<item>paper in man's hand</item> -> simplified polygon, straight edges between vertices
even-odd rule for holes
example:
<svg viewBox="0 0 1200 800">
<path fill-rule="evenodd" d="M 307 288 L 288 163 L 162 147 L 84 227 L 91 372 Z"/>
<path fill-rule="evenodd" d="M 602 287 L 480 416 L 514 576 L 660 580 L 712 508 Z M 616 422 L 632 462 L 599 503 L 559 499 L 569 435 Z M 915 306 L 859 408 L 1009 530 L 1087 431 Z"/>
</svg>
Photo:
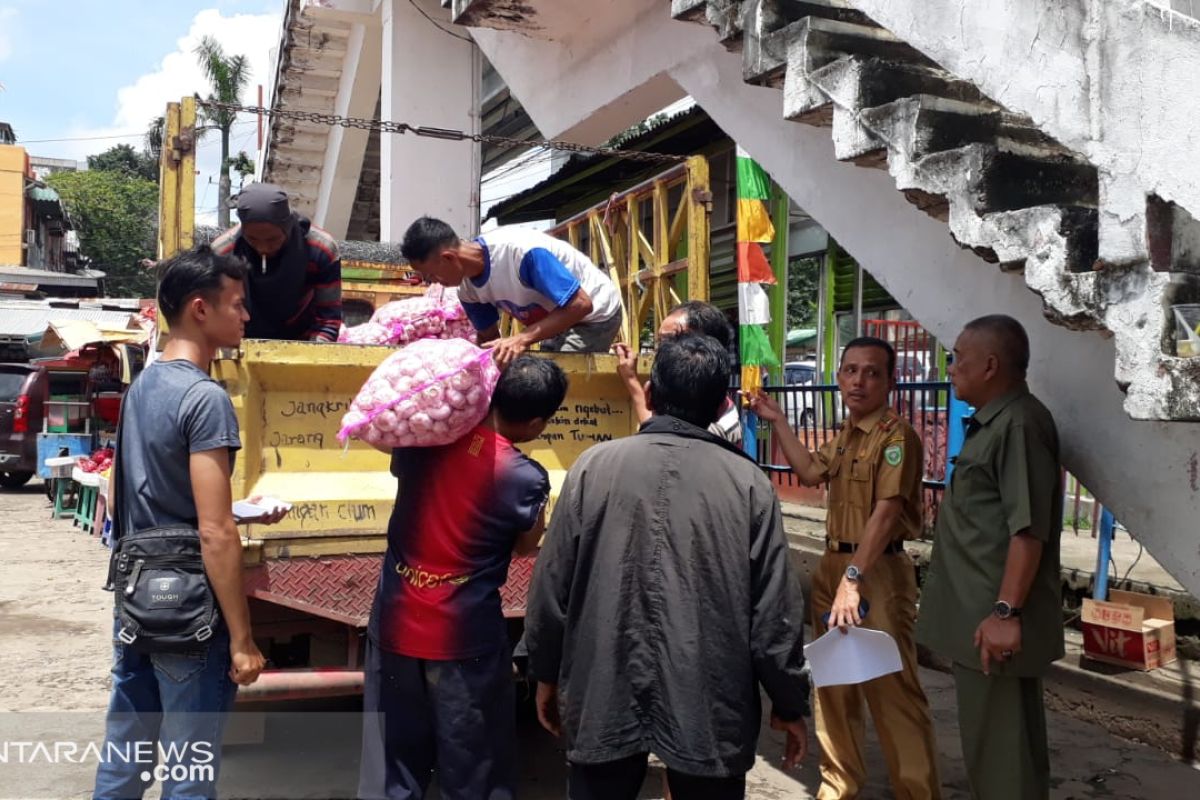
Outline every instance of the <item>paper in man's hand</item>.
<svg viewBox="0 0 1200 800">
<path fill-rule="evenodd" d="M 845 633 L 835 628 L 804 647 L 814 687 L 820 687 L 861 683 L 902 669 L 899 651 L 894 639 L 888 633 L 860 627 L 851 627 Z"/>
</svg>

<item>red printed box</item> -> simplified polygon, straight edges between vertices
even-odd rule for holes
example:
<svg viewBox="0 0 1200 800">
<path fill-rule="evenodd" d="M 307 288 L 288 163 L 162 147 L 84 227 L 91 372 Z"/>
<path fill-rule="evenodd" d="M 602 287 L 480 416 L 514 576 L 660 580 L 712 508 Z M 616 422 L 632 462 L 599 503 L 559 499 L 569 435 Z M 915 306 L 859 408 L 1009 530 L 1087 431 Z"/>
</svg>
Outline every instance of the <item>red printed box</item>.
<svg viewBox="0 0 1200 800">
<path fill-rule="evenodd" d="M 1137 593 L 1112 590 L 1107 602 L 1084 598 L 1081 616 L 1085 655 L 1095 660 L 1148 671 L 1176 660 L 1176 642 L 1172 603 L 1169 599 Z"/>
</svg>

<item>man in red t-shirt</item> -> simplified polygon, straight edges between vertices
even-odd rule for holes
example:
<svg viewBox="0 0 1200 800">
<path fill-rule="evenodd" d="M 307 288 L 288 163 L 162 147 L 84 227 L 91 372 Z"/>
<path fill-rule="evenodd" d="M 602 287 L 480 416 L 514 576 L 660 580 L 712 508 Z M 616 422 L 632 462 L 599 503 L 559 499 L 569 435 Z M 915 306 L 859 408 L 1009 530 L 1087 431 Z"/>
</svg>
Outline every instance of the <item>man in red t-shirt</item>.
<svg viewBox="0 0 1200 800">
<path fill-rule="evenodd" d="M 442 798 L 512 798 L 515 790 L 515 728 L 511 657 L 499 591 L 505 582 L 512 554 L 532 553 L 545 527 L 544 510 L 550 488 L 547 471 L 513 445 L 538 438 L 563 401 L 568 379 L 555 362 L 523 354 L 501 376 L 494 393 L 489 418 L 457 442 L 443 447 L 394 449 L 391 470 L 400 483 L 388 530 L 388 545 L 369 625 L 365 668 L 363 753 L 359 789 L 360 798 L 422 798 L 436 766 Z"/>
</svg>

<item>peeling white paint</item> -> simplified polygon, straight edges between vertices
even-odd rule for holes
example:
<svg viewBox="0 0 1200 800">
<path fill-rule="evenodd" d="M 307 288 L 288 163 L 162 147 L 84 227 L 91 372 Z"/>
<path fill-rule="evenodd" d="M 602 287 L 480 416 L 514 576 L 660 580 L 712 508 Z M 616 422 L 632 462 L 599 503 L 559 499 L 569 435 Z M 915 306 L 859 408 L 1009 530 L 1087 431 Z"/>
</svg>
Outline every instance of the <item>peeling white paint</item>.
<svg viewBox="0 0 1200 800">
<path fill-rule="evenodd" d="M 668 20 L 664 2 L 644 0 L 644 12 L 631 16 L 630 28 L 602 43 L 576 42 L 591 54 L 573 63 L 563 47 L 501 33 L 479 37 L 487 54 L 547 137 L 572 129 L 603 130 L 613 104 L 635 106 L 654 81 L 667 79 L 689 94 L 918 319 L 944 341 L 951 341 L 966 320 L 999 310 L 1019 318 L 1029 331 L 1034 350 L 1029 382 L 1055 413 L 1062 435 L 1065 462 L 1192 593 L 1200 593 L 1200 540 L 1193 521 L 1200 494 L 1188 467 L 1200 452 L 1200 425 L 1134 421 L 1125 413 L 1163 414 L 1167 400 L 1200 410 L 1200 398 L 1183 387 L 1178 360 L 1160 355 L 1164 297 L 1170 276 L 1151 272 L 1136 257 L 1145 244 L 1134 238 L 1118 244 L 1133 263 L 1099 272 L 1066 273 L 1057 208 L 1039 208 L 981 216 L 969 213 L 963 192 L 977 165 L 964 158 L 957 171 L 904 160 L 903 146 L 893 143 L 888 172 L 857 168 L 837 161 L 830 130 L 786 121 L 779 91 L 744 84 L 740 55 L 727 52 L 711 29 Z M 1132 162 L 1120 147 L 1130 131 L 1113 131 L 1123 115 L 1108 115 L 1102 105 L 1127 95 L 1144 75 L 1119 76 L 1116 85 L 1091 81 L 1086 54 L 1096 27 L 1091 0 L 1066 0 L 1049 9 L 1045 0 L 994 0 L 986 5 L 949 0 L 854 2 L 859 8 L 878 7 L 895 33 L 924 28 L 918 48 L 952 57 L 954 74 L 977 82 L 992 98 L 1027 114 L 1057 138 L 1116 174 L 1138 177 L 1184 207 L 1200 199 L 1200 181 L 1188 177 L 1200 160 L 1178 158 L 1190 145 L 1189 134 L 1174 138 L 1174 158 L 1162 158 L 1178 127 L 1162 127 L 1163 150 L 1142 147 Z M 1025 258 L 1025 275 L 1009 275 L 955 245 L 945 226 L 912 206 L 895 188 L 909 184 L 951 196 L 949 229 L 960 241 L 990 245 L 1000 258 Z M 1136 226 L 1141 212 L 1127 193 L 1106 198 L 1104 187 L 1121 188 L 1115 180 L 1101 184 L 1101 198 L 1119 232 Z M 1052 325 L 1043 314 L 1043 301 L 1058 314 L 1091 316 L 1117 335 L 1111 338 Z M 848 103 L 839 130 L 854 138 L 869 133 Z M 1164 119 L 1163 92 L 1155 102 L 1139 99 L 1135 107 L 1158 109 L 1147 119 Z M 797 77 L 795 92 L 821 92 L 805 78 Z M 553 0 L 561 11 L 587 0 Z M 1099 57 L 1110 67 L 1108 43 L 1101 43 Z M 1126 396 L 1113 381 L 1117 380 L 1132 383 Z M 1135 4 L 1118 0 L 1118 12 Z"/>
</svg>

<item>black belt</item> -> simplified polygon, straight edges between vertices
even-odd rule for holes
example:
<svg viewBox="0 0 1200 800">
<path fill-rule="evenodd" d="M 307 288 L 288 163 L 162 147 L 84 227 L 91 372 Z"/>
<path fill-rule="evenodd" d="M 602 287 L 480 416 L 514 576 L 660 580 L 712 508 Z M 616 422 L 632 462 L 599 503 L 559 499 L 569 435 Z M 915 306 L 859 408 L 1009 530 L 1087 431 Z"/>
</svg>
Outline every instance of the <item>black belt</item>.
<svg viewBox="0 0 1200 800">
<path fill-rule="evenodd" d="M 856 552 L 859 547 L 859 543 L 853 543 L 841 541 L 836 541 L 826 538 L 826 548 L 833 552 L 848 554 L 852 554 Z M 904 553 L 903 540 L 894 540 L 887 545 L 882 553 L 887 554 Z"/>
</svg>

